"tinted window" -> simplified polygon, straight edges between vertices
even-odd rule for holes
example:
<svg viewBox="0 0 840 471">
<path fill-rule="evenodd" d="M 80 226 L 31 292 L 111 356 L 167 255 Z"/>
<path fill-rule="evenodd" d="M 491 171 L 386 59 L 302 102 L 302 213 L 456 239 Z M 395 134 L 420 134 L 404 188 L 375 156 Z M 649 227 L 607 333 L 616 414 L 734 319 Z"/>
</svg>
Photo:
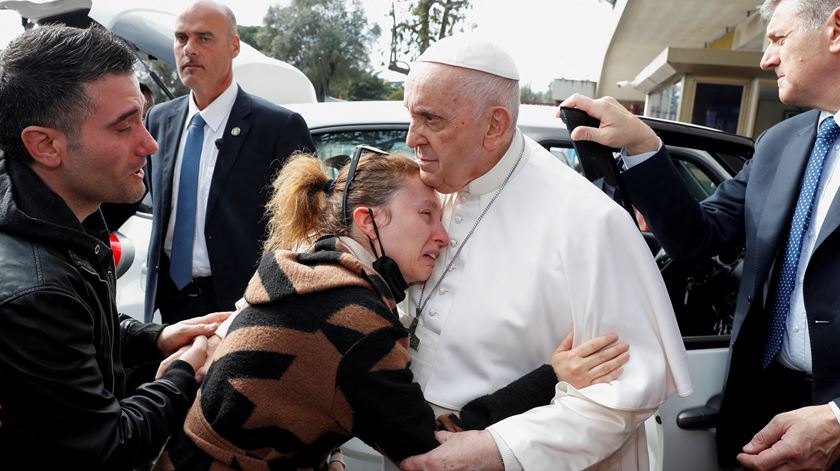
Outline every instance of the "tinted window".
<svg viewBox="0 0 840 471">
<path fill-rule="evenodd" d="M 152 60 L 140 57 L 135 66 L 135 71 L 139 80 L 147 85 L 154 95 L 155 103 L 161 103 L 169 100 L 169 97 L 162 87 L 165 87 L 173 97 L 178 97 L 189 93 L 189 89 L 181 82 L 174 67 L 160 60 Z"/>
<path fill-rule="evenodd" d="M 582 168 L 576 152 L 572 147 L 560 147 L 552 146 L 548 148 L 549 152 L 561 161 L 578 172 L 582 174 Z"/>
<path fill-rule="evenodd" d="M 700 201 L 711 195 L 715 190 L 717 185 L 707 173 L 693 163 L 688 161 L 675 159 L 674 163 L 680 176 L 684 181 L 692 196 L 698 201 Z"/>
<path fill-rule="evenodd" d="M 313 133 L 312 137 L 315 143 L 317 156 L 325 162 L 328 168 L 333 170 L 333 176 L 346 162 L 352 154 L 355 147 L 360 144 L 370 145 L 391 153 L 399 153 L 414 157 L 414 151 L 405 144 L 407 129 L 373 129 L 371 130 L 344 130 Z"/>
<path fill-rule="evenodd" d="M 692 123 L 714 128 L 733 133 L 737 133 L 738 122 L 743 90 L 743 86 L 737 85 L 706 83 L 698 83 L 696 87 L 694 107 L 692 117 Z"/>
<path fill-rule="evenodd" d="M 740 274 L 741 250 L 737 246 L 723 250 L 719 256 L 678 262 L 661 253 L 656 256 L 664 280 L 687 348 L 697 348 L 724 347 L 728 344 L 728 335 L 731 329 Z M 715 191 L 718 180 L 710 170 L 699 163 L 686 157 L 674 158 L 673 162 L 679 175 L 694 198 L 698 201 L 705 199 Z"/>
</svg>

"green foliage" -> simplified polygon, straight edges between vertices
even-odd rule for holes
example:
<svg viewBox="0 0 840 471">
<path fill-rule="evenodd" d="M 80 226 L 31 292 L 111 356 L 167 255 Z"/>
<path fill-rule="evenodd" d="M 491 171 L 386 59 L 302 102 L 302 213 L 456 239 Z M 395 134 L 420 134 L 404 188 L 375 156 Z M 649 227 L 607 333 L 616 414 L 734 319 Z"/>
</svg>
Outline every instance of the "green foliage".
<svg viewBox="0 0 840 471">
<path fill-rule="evenodd" d="M 403 86 L 398 88 L 394 88 L 387 98 L 387 100 L 392 101 L 403 101 L 404 97 L 404 90 Z"/>
<path fill-rule="evenodd" d="M 391 70 L 406 71 L 397 66 L 398 62 L 410 62 L 427 49 L 429 45 L 438 40 L 464 30 L 464 21 L 467 13 L 471 7 L 470 0 L 396 0 L 396 6 L 393 2 L 391 13 L 392 19 Z M 408 18 L 398 22 L 397 15 L 408 11 Z"/>
<path fill-rule="evenodd" d="M 351 92 L 360 94 L 373 93 L 373 85 L 368 77 L 364 75 L 369 66 L 368 45 L 380 35 L 379 26 L 369 26 L 364 12 L 358 0 L 292 0 L 289 6 L 283 7 L 276 5 L 270 7 L 256 36 L 256 46 L 268 55 L 289 63 L 300 69 L 314 84 L 319 97 L 323 98 L 325 89 L 333 96 L 350 97 Z M 358 80 L 362 80 L 365 84 L 353 85 Z"/>
<path fill-rule="evenodd" d="M 237 25 L 237 32 L 241 40 L 251 46 L 258 49 L 257 39 L 257 35 L 262 28 L 258 26 L 247 26 Z"/>
<path fill-rule="evenodd" d="M 527 84 L 520 86 L 520 101 L 524 104 L 554 104 L 552 98 L 551 91 L 549 90 L 542 92 L 535 91 Z"/>
<path fill-rule="evenodd" d="M 356 101 L 371 100 L 387 100 L 394 90 L 392 86 L 375 75 L 367 71 L 363 71 L 354 78 L 348 89 L 347 99 Z"/>
</svg>

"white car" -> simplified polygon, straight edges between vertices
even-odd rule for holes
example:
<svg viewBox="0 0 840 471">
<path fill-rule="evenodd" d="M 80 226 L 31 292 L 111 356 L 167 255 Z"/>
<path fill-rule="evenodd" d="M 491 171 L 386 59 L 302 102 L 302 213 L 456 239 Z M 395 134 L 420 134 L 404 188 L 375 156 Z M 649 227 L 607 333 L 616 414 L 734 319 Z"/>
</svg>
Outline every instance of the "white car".
<svg viewBox="0 0 840 471">
<path fill-rule="evenodd" d="M 741 249 L 733 246 L 731 254 L 689 264 L 674 262 L 662 252 L 651 233 L 644 233 L 665 279 L 684 338 L 695 392 L 684 399 L 673 395 L 646 424 L 652 469 L 691 471 L 717 470 L 713 425 L 716 417 L 716 397 L 722 389 L 728 352 L 729 335 L 740 273 Z M 319 157 L 330 167 L 337 169 L 346 162 L 356 144 L 366 143 L 388 151 L 413 155 L 413 151 L 404 144 L 410 117 L 401 102 L 330 102 L 284 105 L 303 116 L 308 123 Z M 711 194 L 719 183 L 734 174 L 752 154 L 753 140 L 706 128 L 666 121 L 646 119 L 668 145 L 678 171 L 698 201 Z M 580 160 L 572 146 L 565 125 L 554 116 L 556 107 L 522 105 L 518 124 L 523 132 L 547 148 L 559 159 L 582 172 L 587 169 L 590 180 L 598 178 L 596 166 Z M 134 242 L 134 264 L 144 265 L 151 215 L 140 212 L 119 230 L 121 240 Z M 352 440 L 344 449 L 351 470 L 379 470 L 382 465 L 382 457 L 358 440 Z M 143 306 L 134 304 L 137 291 L 143 280 L 128 278 L 145 269 L 123 275 L 118 282 L 118 305 L 127 312 L 141 318 Z"/>
<path fill-rule="evenodd" d="M 717 416 L 717 400 L 723 384 L 730 332 L 740 274 L 742 249 L 734 246 L 728 254 L 692 263 L 674 263 L 660 248 L 652 234 L 643 232 L 660 268 L 671 298 L 684 339 L 695 392 L 686 398 L 672 396 L 646 424 L 652 470 L 704 471 L 717 469 L 714 427 Z M 320 158 L 333 168 L 341 167 L 357 144 L 370 144 L 390 152 L 413 153 L 404 143 L 410 119 L 401 102 L 343 102 L 315 103 L 314 89 L 306 77 L 290 66 L 252 51 L 237 59 L 257 66 L 253 68 L 234 66 L 237 81 L 246 89 L 300 113 L 308 123 Z M 711 129 L 662 120 L 646 119 L 668 146 L 675 166 L 696 199 L 700 200 L 711 194 L 719 183 L 735 174 L 753 154 L 753 140 Z M 151 60 L 172 64 L 170 13 L 140 9 L 113 9 L 102 2 L 91 9 L 91 0 L 63 0 L 41 3 L 0 0 L 0 9 L 13 9 L 36 21 L 95 19 L 135 45 L 147 71 Z M 140 209 L 112 236 L 118 275 L 117 304 L 122 312 L 142 320 L 145 279 L 145 263 L 151 225 L 148 205 Z M 557 158 L 594 180 L 600 177 L 597 163 L 581 160 L 572 147 L 568 132 L 562 122 L 554 116 L 555 107 L 524 105 L 521 109 L 518 124 L 522 131 L 551 151 Z M 350 471 L 382 469 L 382 457 L 356 439 L 344 448 Z M 293 91 L 292 95 L 272 92 L 271 85 Z"/>
</svg>

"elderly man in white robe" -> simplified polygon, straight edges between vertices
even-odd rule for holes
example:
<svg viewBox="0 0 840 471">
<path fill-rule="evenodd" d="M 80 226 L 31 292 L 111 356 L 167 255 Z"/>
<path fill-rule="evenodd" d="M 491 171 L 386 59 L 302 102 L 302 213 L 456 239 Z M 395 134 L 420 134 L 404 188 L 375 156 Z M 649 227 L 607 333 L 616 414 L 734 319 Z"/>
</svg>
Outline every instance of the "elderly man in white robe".
<svg viewBox="0 0 840 471">
<path fill-rule="evenodd" d="M 627 213 L 600 191 L 516 128 L 519 100 L 518 73 L 511 56 L 493 44 L 465 34 L 436 42 L 419 58 L 406 83 L 405 104 L 412 117 L 407 142 L 418 154 L 422 180 L 445 195 L 444 223 L 452 240 L 426 284 L 412 288 L 401 309 L 412 318 L 412 370 L 426 397 L 439 414 L 458 410 L 471 399 L 491 392 L 543 364 L 570 329 L 576 345 L 605 332 L 614 332 L 630 344 L 630 359 L 618 380 L 577 389 L 566 383 L 558 383 L 551 403 L 496 423 L 485 430 L 454 433 L 440 432 L 441 446 L 428 453 L 402 461 L 403 470 L 463 469 L 516 470 L 647 469 L 648 463 L 643 423 L 672 392 L 687 396 L 691 391 L 685 352 L 667 292 L 646 244 Z"/>
</svg>

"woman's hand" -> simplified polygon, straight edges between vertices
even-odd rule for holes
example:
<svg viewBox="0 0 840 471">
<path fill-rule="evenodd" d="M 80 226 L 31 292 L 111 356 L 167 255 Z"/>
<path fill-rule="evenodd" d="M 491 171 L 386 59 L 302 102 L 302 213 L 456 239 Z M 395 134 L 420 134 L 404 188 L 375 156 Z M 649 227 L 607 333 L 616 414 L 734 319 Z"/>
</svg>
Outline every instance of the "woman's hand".
<svg viewBox="0 0 840 471">
<path fill-rule="evenodd" d="M 629 345 L 625 342 L 618 342 L 618 336 L 612 333 L 591 339 L 572 349 L 574 334 L 570 331 L 552 355 L 551 363 L 558 381 L 565 381 L 577 389 L 600 383 L 605 383 L 617 379 L 623 371 L 622 367 L 629 359 Z"/>
<path fill-rule="evenodd" d="M 203 379 L 203 373 L 199 375 L 199 369 L 205 363 L 207 356 L 207 338 L 203 336 L 196 336 L 190 345 L 185 345 L 173 353 L 162 362 L 160 364 L 155 377 L 156 380 L 161 378 L 168 370 L 173 362 L 177 360 L 182 360 L 191 365 L 195 374 L 196 382 L 201 383 Z"/>
<path fill-rule="evenodd" d="M 213 334 L 222 322 L 224 322 L 233 312 L 217 312 L 179 322 L 175 324 L 165 326 L 157 340 L 157 346 L 164 356 L 170 356 L 181 348 L 192 344 L 194 338 L 201 336 L 207 337 Z"/>
</svg>

